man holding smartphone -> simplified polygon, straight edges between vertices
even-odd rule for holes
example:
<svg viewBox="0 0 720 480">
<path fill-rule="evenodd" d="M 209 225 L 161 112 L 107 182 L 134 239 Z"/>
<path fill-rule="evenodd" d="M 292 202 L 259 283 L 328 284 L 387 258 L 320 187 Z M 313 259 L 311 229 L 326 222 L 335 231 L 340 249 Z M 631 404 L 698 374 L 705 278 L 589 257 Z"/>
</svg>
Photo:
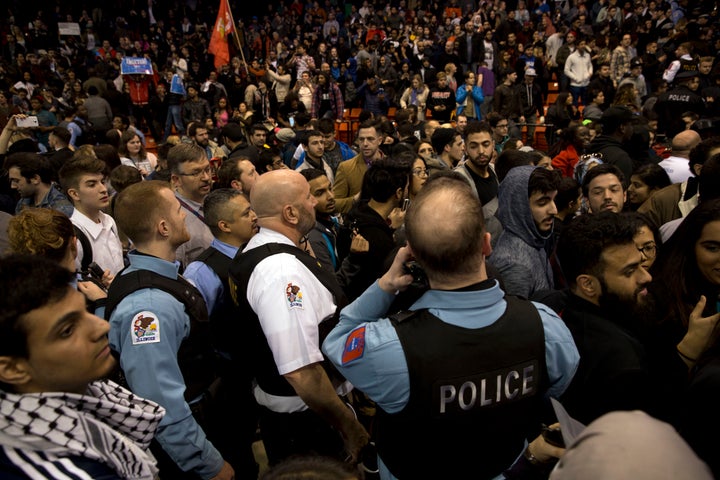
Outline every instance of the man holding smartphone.
<svg viewBox="0 0 720 480">
<path fill-rule="evenodd" d="M 43 108 L 43 100 L 39 97 L 33 97 L 30 101 L 31 110 L 29 114 L 37 118 L 36 126 L 30 128 L 34 134 L 39 144 L 43 146 L 46 152 L 49 148 L 49 134 L 58 123 L 55 114 Z"/>
<path fill-rule="evenodd" d="M 369 198 L 363 199 L 346 215 L 345 224 L 354 226 L 357 230 L 369 243 L 369 250 L 365 252 L 349 252 L 343 261 L 338 272 L 338 279 L 349 300 L 354 300 L 381 275 L 385 267 L 385 260 L 395 247 L 394 230 L 403 224 L 404 214 L 400 208 L 407 195 L 412 162 L 412 155 L 408 158 L 398 156 L 390 160 L 377 160 L 366 173 L 363 185 L 363 193 Z"/>
</svg>

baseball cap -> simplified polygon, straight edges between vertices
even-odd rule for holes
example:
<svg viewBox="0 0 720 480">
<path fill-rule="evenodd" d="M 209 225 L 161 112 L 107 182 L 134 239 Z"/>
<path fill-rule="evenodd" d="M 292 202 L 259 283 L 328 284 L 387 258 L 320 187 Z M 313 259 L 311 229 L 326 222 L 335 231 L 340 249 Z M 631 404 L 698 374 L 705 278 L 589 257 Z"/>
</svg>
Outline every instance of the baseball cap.
<svg viewBox="0 0 720 480">
<path fill-rule="evenodd" d="M 292 141 L 295 137 L 295 132 L 290 128 L 283 128 L 278 130 L 275 136 L 278 141 L 282 143 L 286 143 Z"/>
</svg>

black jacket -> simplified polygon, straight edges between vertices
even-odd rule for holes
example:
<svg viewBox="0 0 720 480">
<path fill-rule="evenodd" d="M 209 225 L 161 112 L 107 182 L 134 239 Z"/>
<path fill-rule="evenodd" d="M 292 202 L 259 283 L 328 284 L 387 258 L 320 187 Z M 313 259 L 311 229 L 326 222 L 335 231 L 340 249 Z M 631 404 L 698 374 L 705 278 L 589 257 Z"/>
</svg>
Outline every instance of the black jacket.
<svg viewBox="0 0 720 480">
<path fill-rule="evenodd" d="M 606 413 L 616 410 L 648 409 L 652 398 L 652 391 L 645 350 L 643 346 L 624 322 L 631 320 L 609 315 L 599 307 L 571 293 L 567 304 L 562 314 L 562 318 L 571 332 L 580 355 L 580 364 L 570 385 L 561 399 L 563 404 L 571 415 L 582 423 L 587 424 Z"/>
<path fill-rule="evenodd" d="M 394 243 L 393 230 L 383 218 L 365 202 L 353 208 L 347 215 L 345 224 L 353 228 L 357 228 L 358 232 L 369 242 L 369 251 L 362 253 L 349 253 L 344 259 L 338 272 L 338 279 L 349 300 L 352 301 L 365 291 L 373 282 L 383 274 L 386 269 L 386 259 L 394 249 Z"/>
</svg>

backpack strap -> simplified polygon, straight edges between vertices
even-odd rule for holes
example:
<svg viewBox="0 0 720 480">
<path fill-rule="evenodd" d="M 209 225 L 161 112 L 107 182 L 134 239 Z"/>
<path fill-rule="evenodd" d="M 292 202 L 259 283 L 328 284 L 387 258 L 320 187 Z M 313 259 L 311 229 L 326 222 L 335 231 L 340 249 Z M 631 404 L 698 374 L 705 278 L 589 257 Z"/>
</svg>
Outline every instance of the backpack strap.
<svg viewBox="0 0 720 480">
<path fill-rule="evenodd" d="M 81 261 L 81 271 L 86 272 L 93 261 L 93 253 L 92 246 L 87 236 L 77 225 L 73 224 L 73 229 L 76 237 L 82 246 L 83 254 Z"/>
<path fill-rule="evenodd" d="M 125 274 L 123 269 L 114 279 L 109 289 L 104 318 L 109 319 L 114 310 L 120 302 L 133 292 L 148 288 L 155 288 L 170 294 L 185 306 L 186 311 L 190 317 L 201 322 L 208 322 L 209 320 L 206 306 L 201 294 L 193 285 L 180 276 L 176 279 L 169 278 L 148 270 L 138 270 Z"/>
</svg>

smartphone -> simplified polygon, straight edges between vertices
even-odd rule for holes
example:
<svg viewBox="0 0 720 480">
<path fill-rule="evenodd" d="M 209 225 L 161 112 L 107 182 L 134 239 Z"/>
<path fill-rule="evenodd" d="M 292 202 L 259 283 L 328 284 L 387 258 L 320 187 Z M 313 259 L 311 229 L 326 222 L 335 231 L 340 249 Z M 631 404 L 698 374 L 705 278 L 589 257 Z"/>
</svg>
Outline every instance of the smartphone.
<svg viewBox="0 0 720 480">
<path fill-rule="evenodd" d="M 104 271 L 97 263 L 93 262 L 91 262 L 88 267 L 88 273 L 95 279 L 101 282 L 104 274 Z"/>
<path fill-rule="evenodd" d="M 289 119 L 289 123 L 291 128 L 294 128 L 295 124 L 295 122 L 294 117 L 290 117 Z"/>
<path fill-rule="evenodd" d="M 28 116 L 24 118 L 17 118 L 16 121 L 17 126 L 21 128 L 27 128 L 38 127 L 39 125 L 37 116 Z"/>
<path fill-rule="evenodd" d="M 402 211 L 405 212 L 409 206 L 410 202 L 410 200 L 411 199 L 407 198 L 403 200 Z"/>
</svg>

